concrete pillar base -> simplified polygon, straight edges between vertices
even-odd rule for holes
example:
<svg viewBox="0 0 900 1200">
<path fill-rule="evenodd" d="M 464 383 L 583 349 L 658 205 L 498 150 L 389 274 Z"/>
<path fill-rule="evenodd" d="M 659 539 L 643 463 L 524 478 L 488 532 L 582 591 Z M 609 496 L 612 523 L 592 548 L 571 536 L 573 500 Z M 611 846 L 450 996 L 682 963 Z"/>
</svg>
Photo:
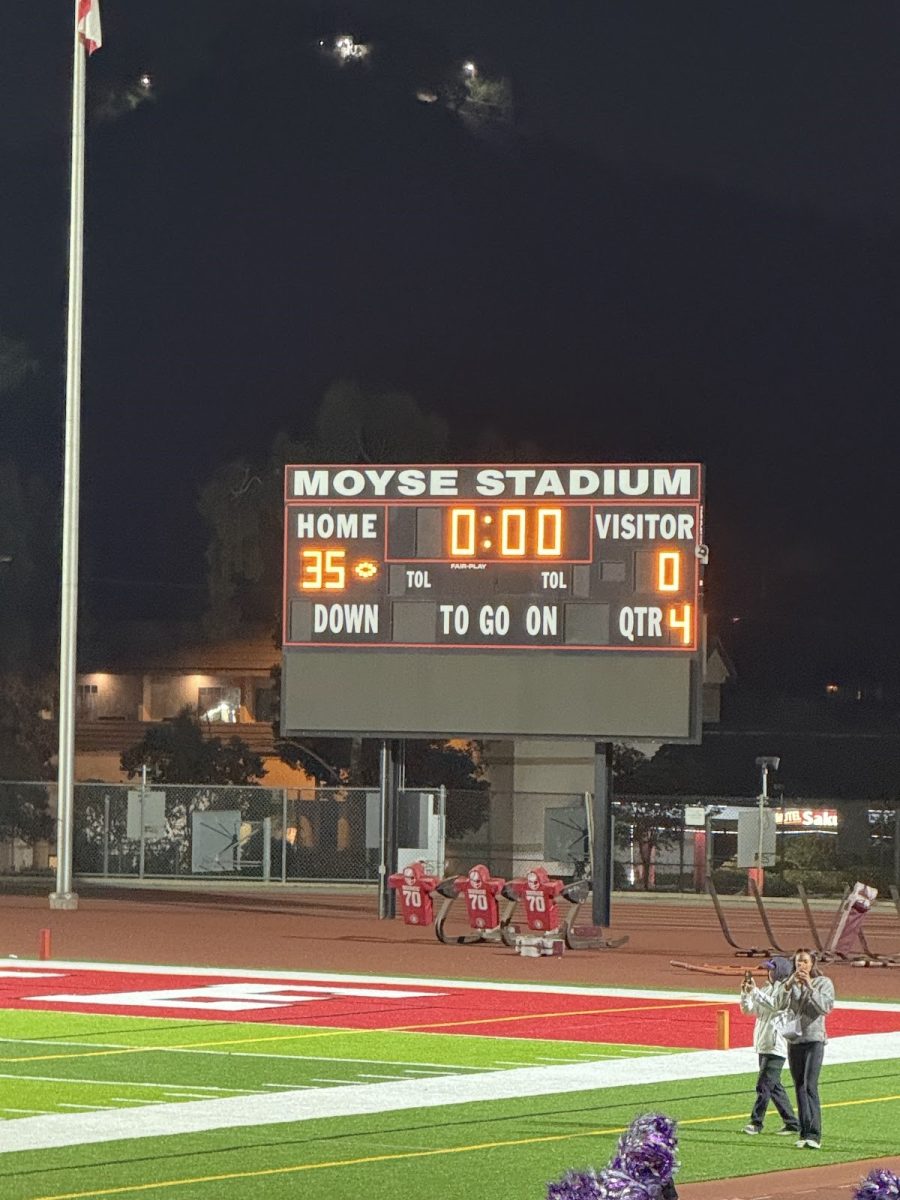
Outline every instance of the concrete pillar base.
<svg viewBox="0 0 900 1200">
<path fill-rule="evenodd" d="M 78 909 L 78 895 L 73 892 L 54 892 L 49 895 L 49 908 L 55 910 L 62 910 L 73 911 Z"/>
</svg>

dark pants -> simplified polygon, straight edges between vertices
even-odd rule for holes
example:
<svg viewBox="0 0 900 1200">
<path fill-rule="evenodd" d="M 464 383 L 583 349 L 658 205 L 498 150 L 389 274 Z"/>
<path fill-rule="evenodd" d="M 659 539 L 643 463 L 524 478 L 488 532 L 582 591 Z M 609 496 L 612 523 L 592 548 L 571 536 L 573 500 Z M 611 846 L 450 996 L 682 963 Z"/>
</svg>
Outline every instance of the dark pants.
<svg viewBox="0 0 900 1200">
<path fill-rule="evenodd" d="M 781 1073 L 785 1061 L 783 1057 L 769 1054 L 759 1054 L 759 1074 L 756 1085 L 757 1098 L 752 1111 L 750 1120 L 752 1124 L 762 1127 L 769 1100 L 773 1102 L 784 1123 L 791 1128 L 798 1128 L 798 1122 L 793 1110 L 789 1097 L 781 1083 Z"/>
<path fill-rule="evenodd" d="M 788 1045 L 788 1061 L 796 1092 L 800 1123 L 800 1137 L 821 1140 L 821 1114 L 818 1090 L 818 1082 L 824 1054 L 824 1042 L 793 1042 Z"/>
</svg>

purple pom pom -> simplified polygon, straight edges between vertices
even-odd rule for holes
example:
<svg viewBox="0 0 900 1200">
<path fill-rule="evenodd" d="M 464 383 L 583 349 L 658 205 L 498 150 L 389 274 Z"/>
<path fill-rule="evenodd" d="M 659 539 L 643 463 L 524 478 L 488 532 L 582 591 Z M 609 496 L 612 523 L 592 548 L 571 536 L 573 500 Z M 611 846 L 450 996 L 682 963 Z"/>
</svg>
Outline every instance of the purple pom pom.
<svg viewBox="0 0 900 1200">
<path fill-rule="evenodd" d="M 609 1167 L 600 1172 L 598 1179 L 598 1190 L 597 1195 L 600 1200 L 653 1200 L 654 1190 L 649 1189 L 640 1182 L 624 1172 Z"/>
<path fill-rule="evenodd" d="M 873 1169 L 858 1187 L 855 1193 L 854 1200 L 900 1200 L 900 1177 L 886 1169 Z"/>
<path fill-rule="evenodd" d="M 634 1118 L 629 1127 L 629 1133 L 640 1136 L 653 1134 L 668 1144 L 673 1150 L 677 1140 L 677 1122 L 672 1118 L 660 1113 L 647 1113 Z"/>
<path fill-rule="evenodd" d="M 599 1195 L 597 1175 L 592 1169 L 584 1172 L 568 1171 L 560 1181 L 552 1183 L 548 1186 L 547 1200 L 596 1200 Z"/>
<path fill-rule="evenodd" d="M 678 1167 L 676 1121 L 660 1113 L 648 1113 L 637 1116 L 619 1139 L 617 1151 L 607 1167 L 598 1174 L 591 1170 L 584 1172 L 569 1171 L 560 1182 L 549 1184 L 547 1200 L 658 1200 L 663 1188 L 670 1184 Z M 900 1200 L 900 1195 L 893 1194 L 861 1196 L 856 1200 Z"/>
<path fill-rule="evenodd" d="M 661 1184 L 669 1181 L 673 1176 L 677 1163 L 674 1153 L 666 1144 L 651 1136 L 638 1145 L 627 1145 L 617 1158 L 621 1164 L 621 1169 L 633 1178 L 644 1184 Z"/>
</svg>

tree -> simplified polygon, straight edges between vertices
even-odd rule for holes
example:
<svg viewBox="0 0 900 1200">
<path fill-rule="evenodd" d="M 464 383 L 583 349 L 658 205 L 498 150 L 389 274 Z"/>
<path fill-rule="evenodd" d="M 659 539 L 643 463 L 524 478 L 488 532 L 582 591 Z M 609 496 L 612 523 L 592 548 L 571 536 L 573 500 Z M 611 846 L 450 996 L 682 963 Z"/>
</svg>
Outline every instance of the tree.
<svg viewBox="0 0 900 1200">
<path fill-rule="evenodd" d="M 0 692 L 4 700 L 0 713 L 0 837 L 4 842 L 15 838 L 28 844 L 53 838 L 55 823 L 50 811 L 47 789 L 36 782 L 53 777 L 52 757 L 56 748 L 56 726 L 43 715 L 52 707 L 52 690 L 48 684 L 12 674 L 0 676 Z"/>
<path fill-rule="evenodd" d="M 225 744 L 220 737 L 205 737 L 200 722 L 186 707 L 173 721 L 150 727 L 140 742 L 121 753 L 121 768 L 131 778 L 138 776 L 146 765 L 148 781 L 155 783 L 190 783 L 220 786 L 230 785 L 253 786 L 266 774 L 261 758 L 240 737 L 232 736 Z"/>
<path fill-rule="evenodd" d="M 407 786 L 445 786 L 449 792 L 446 816 L 446 835 L 450 838 L 458 838 L 479 829 L 487 818 L 490 795 L 488 782 L 485 778 L 478 744 L 470 741 L 464 744 L 440 741 L 407 742 L 406 765 Z"/>
<path fill-rule="evenodd" d="M 447 811 L 447 837 L 455 838 L 478 829 L 485 822 L 489 801 L 489 785 L 483 774 L 478 746 L 472 742 L 461 744 L 436 740 L 416 741 L 405 742 L 406 786 L 413 789 L 444 786 L 450 794 Z M 380 745 L 375 739 L 304 738 L 300 739 L 279 738 L 276 725 L 276 751 L 281 761 L 304 771 L 324 787 L 370 788 L 378 785 Z"/>
<path fill-rule="evenodd" d="M 54 778 L 55 772 L 51 760 L 56 751 L 57 733 L 55 723 L 45 717 L 53 708 L 54 699 L 52 687 L 48 680 L 38 679 L 21 674 L 8 673 L 0 676 L 0 693 L 3 697 L 3 704 L 0 708 L 0 780 L 42 780 Z"/>
<path fill-rule="evenodd" d="M 677 843 L 683 827 L 683 805 L 662 796 L 658 798 L 620 793 L 617 785 L 634 777 L 646 761 L 646 755 L 633 746 L 617 744 L 613 749 L 613 789 L 615 797 L 615 839 L 618 846 L 626 848 L 633 844 L 637 846 L 642 868 L 641 874 L 643 890 L 650 890 L 651 868 L 657 851 Z"/>
<path fill-rule="evenodd" d="M 33 784 L 0 782 L 0 841 L 18 840 L 32 845 L 37 841 L 53 839 L 55 830 L 55 820 L 50 810 L 46 789 L 38 787 Z"/>
<path fill-rule="evenodd" d="M 232 636 L 244 622 L 278 624 L 281 587 L 284 466 L 291 462 L 319 462 L 374 463 L 382 461 L 444 461 L 448 454 L 448 429 L 442 419 L 423 412 L 410 394 L 366 390 L 353 381 L 335 381 L 325 392 L 307 439 L 298 440 L 283 432 L 276 437 L 266 463 L 259 464 L 240 458 L 222 466 L 200 491 L 199 510 L 210 531 L 207 555 L 208 605 L 203 624 L 209 637 Z"/>
<path fill-rule="evenodd" d="M 209 637 L 231 636 L 246 622 L 270 623 L 275 631 L 279 626 L 283 540 L 284 466 L 291 462 L 356 463 L 445 461 L 450 454 L 448 425 L 441 418 L 423 411 L 413 397 L 403 392 L 370 390 L 351 380 L 339 380 L 328 386 L 304 441 L 281 432 L 276 438 L 265 464 L 238 459 L 220 468 L 202 489 L 198 507 L 211 532 L 208 548 L 208 606 L 203 625 Z M 487 802 L 486 784 L 473 751 L 437 741 L 407 743 L 407 779 L 411 787 L 443 785 L 459 793 L 448 817 L 448 831 L 452 837 L 483 824 Z M 369 787 L 378 783 L 378 745 L 361 739 L 283 738 L 275 721 L 276 751 L 282 761 L 309 774 L 320 786 Z M 279 669 L 272 676 L 280 683 Z"/>
</svg>

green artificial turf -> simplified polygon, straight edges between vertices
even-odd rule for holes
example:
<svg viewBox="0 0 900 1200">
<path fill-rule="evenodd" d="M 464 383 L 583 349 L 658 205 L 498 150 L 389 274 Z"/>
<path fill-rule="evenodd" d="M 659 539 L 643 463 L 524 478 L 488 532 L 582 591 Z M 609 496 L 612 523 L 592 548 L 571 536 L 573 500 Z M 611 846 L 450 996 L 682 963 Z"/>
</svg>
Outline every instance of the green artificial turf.
<svg viewBox="0 0 900 1200">
<path fill-rule="evenodd" d="M 766 1135 L 751 1139 L 740 1133 L 752 1101 L 754 1074 L 508 1100 L 448 1105 L 444 1108 L 404 1111 L 100 1144 L 0 1155 L 0 1193 L 4 1200 L 50 1200 L 110 1196 L 176 1197 L 180 1200 L 282 1200 L 300 1195 L 338 1200 L 393 1200 L 399 1194 L 415 1200 L 462 1190 L 465 1195 L 543 1200 L 547 1181 L 570 1167 L 603 1166 L 613 1151 L 618 1131 L 638 1112 L 654 1108 L 680 1120 L 681 1181 L 712 1179 L 823 1163 L 871 1159 L 896 1153 L 900 1111 L 900 1061 L 880 1061 L 827 1068 L 823 1071 L 824 1143 L 821 1153 L 796 1150 L 792 1139 L 773 1136 L 779 1122 L 771 1116 Z"/>
<path fill-rule="evenodd" d="M 573 1042 L 428 1033 L 288 1027 L 258 1023 L 188 1022 L 147 1018 L 12 1011 L 0 1015 L 0 1085 L 0 1121 L 44 1113 L 74 1111 L 96 1107 L 125 1108 L 141 1103 L 163 1103 L 304 1088 L 367 1084 L 449 1074 L 468 1075 L 479 1072 L 556 1065 L 676 1051 L 665 1049 Z"/>
</svg>

